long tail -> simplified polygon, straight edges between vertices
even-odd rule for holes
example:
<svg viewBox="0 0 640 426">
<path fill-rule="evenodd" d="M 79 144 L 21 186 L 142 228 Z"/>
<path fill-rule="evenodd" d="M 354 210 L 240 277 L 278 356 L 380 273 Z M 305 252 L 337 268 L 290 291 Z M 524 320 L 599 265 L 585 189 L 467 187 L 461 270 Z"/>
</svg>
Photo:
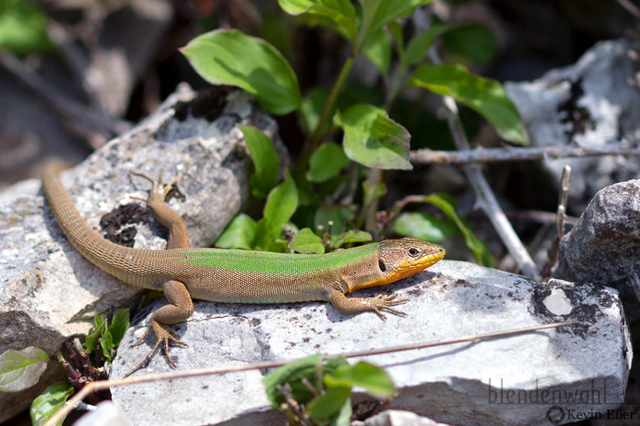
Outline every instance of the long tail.
<svg viewBox="0 0 640 426">
<path fill-rule="evenodd" d="M 156 262 L 161 255 L 162 251 L 135 249 L 121 246 L 105 239 L 86 222 L 74 205 L 69 194 L 58 177 L 61 167 L 55 164 L 47 167 L 42 176 L 44 194 L 56 218 L 59 225 L 73 246 L 87 259 L 106 272 L 132 285 L 148 288 L 157 288 L 157 284 L 145 276 L 161 273 L 160 262 Z"/>
</svg>

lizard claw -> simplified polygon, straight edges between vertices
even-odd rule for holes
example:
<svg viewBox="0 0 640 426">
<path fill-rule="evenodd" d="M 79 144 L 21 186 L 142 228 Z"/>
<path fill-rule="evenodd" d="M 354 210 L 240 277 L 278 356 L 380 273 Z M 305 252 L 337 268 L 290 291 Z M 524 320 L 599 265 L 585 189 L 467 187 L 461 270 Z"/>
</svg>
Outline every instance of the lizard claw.
<svg viewBox="0 0 640 426">
<path fill-rule="evenodd" d="M 384 320 L 386 320 L 386 316 L 379 310 L 384 310 L 402 316 L 406 316 L 406 313 L 390 307 L 397 305 L 405 303 L 409 300 L 407 299 L 397 299 L 397 295 L 394 294 L 390 295 L 386 295 L 380 294 L 371 300 L 371 304 L 374 312 L 380 316 Z"/>
<path fill-rule="evenodd" d="M 176 184 L 182 179 L 183 175 L 180 171 L 168 184 L 162 184 L 163 176 L 163 172 L 160 171 L 159 179 L 157 181 L 143 173 L 133 171 L 129 171 L 130 174 L 147 180 L 152 183 L 152 188 L 150 191 L 148 199 L 146 200 L 136 197 L 130 197 L 146 202 L 147 204 L 155 202 L 165 202 L 167 196 L 173 189 Z"/>
<path fill-rule="evenodd" d="M 141 343 L 149 333 L 152 328 L 156 336 L 157 340 L 153 348 L 143 361 L 124 376 L 124 378 L 128 377 L 138 370 L 145 366 L 151 359 L 162 343 L 164 352 L 164 353 L 168 361 L 173 368 L 177 368 L 177 367 L 169 355 L 169 342 L 187 347 L 187 344 L 175 338 L 174 336 L 178 337 L 178 333 L 174 330 L 157 322 L 152 320 L 152 321 L 144 335 L 129 347 L 133 347 Z"/>
</svg>

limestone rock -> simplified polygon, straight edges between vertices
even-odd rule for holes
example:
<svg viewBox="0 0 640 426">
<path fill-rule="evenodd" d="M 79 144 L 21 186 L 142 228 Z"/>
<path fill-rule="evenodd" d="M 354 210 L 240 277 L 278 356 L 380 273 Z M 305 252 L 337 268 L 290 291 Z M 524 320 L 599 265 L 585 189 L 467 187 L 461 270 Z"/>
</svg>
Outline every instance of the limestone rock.
<svg viewBox="0 0 640 426">
<path fill-rule="evenodd" d="M 174 198 L 169 204 L 186 220 L 192 245 L 196 247 L 211 245 L 238 211 L 248 195 L 249 169 L 251 165 L 242 134 L 236 124 L 254 125 L 277 139 L 275 122 L 252 106 L 248 97 L 240 92 L 218 89 L 199 95 L 184 86 L 164 103 L 157 112 L 133 130 L 110 142 L 77 167 L 62 174 L 62 180 L 84 218 L 95 228 L 99 228 L 100 218 L 123 204 L 134 202 L 132 196 L 146 198 L 150 185 L 146 180 L 130 176 L 129 171 L 139 171 L 155 178 L 164 170 L 165 181 L 179 173 L 184 175 L 177 186 L 187 198 L 183 201 Z M 29 346 L 37 346 L 52 355 L 66 338 L 89 331 L 93 314 L 110 313 L 113 309 L 134 306 L 141 290 L 132 287 L 106 274 L 86 260 L 72 247 L 62 233 L 43 198 L 38 181 L 30 181 L 9 189 L 0 201 L 0 352 L 13 348 L 19 350 Z M 151 217 L 148 223 L 136 225 L 135 248 L 164 249 L 166 231 Z M 18 398 L 19 404 L 5 404 L 8 398 L 15 400 L 16 395 L 0 394 L 0 422 L 26 408 L 34 394 L 26 393 Z M 210 117 L 193 117 L 197 110 L 206 112 Z M 282 142 L 276 142 L 282 152 Z"/>
<path fill-rule="evenodd" d="M 295 359 L 319 352 L 333 354 L 464 336 L 567 320 L 575 321 L 573 326 L 474 342 L 367 357 L 363 359 L 387 369 L 400 392 L 389 408 L 410 411 L 438 422 L 468 425 L 548 425 L 547 412 L 553 405 L 577 411 L 604 410 L 617 407 L 623 400 L 632 354 L 626 323 L 616 290 L 588 284 L 579 286 L 556 279 L 545 285 L 516 275 L 463 262 L 442 261 L 425 271 L 395 284 L 359 292 L 358 297 L 394 292 L 411 301 L 401 307 L 408 316 L 391 316 L 383 322 L 373 312 L 345 317 L 327 303 L 308 303 L 289 305 L 243 305 L 196 302 L 194 316 L 174 328 L 189 347 L 171 347 L 171 356 L 181 370 L 272 360 Z M 266 371 L 245 372 L 125 386 L 112 389 L 114 401 L 136 425 L 183 425 L 202 424 L 249 425 L 282 423 L 285 417 L 270 409 L 261 381 Z M 114 361 L 112 378 L 120 378 L 144 358 L 152 346 L 152 338 L 132 349 L 127 347 L 144 333 L 148 317 L 129 330 Z M 172 371 L 165 358 L 158 354 L 139 375 Z M 353 402 L 367 400 L 367 395 L 356 394 Z M 161 301 L 150 309 L 154 310 L 167 301 Z"/>
<path fill-rule="evenodd" d="M 599 42 L 584 54 L 577 63 L 571 66 L 550 71 L 541 78 L 532 82 L 505 83 L 505 88 L 510 98 L 514 102 L 531 137 L 531 145 L 540 147 L 573 144 L 584 147 L 597 147 L 619 142 L 621 138 L 636 143 L 640 137 L 640 90 L 629 82 L 634 80 L 637 65 L 629 56 L 630 45 L 624 40 Z M 598 158 L 545 160 L 542 165 L 559 186 L 563 166 L 568 163 L 572 168 L 569 208 L 581 213 L 595 193 L 602 188 L 617 182 L 640 177 L 640 160 L 636 157 L 607 156 Z"/>
<path fill-rule="evenodd" d="M 631 180 L 606 187 L 597 193 L 573 229 L 561 241 L 559 249 L 560 268 L 557 274 L 579 282 L 587 282 L 611 286 L 618 289 L 625 304 L 625 311 L 631 322 L 640 317 L 640 281 L 638 277 L 640 273 L 640 180 Z"/>
</svg>

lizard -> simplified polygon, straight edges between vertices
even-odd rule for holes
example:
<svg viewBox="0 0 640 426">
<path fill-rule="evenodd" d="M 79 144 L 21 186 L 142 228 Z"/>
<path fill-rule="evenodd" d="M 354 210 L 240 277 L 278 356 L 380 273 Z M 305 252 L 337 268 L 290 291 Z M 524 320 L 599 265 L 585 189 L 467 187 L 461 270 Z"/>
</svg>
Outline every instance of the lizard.
<svg viewBox="0 0 640 426">
<path fill-rule="evenodd" d="M 162 343 L 167 361 L 176 368 L 169 354 L 169 343 L 187 346 L 169 326 L 188 319 L 194 311 L 192 299 L 229 303 L 274 304 L 313 301 L 328 301 L 343 314 L 355 314 L 371 310 L 384 319 L 383 311 L 405 315 L 393 306 L 406 302 L 395 295 L 379 295 L 373 298 L 347 298 L 345 294 L 364 288 L 388 284 L 417 273 L 440 261 L 446 253 L 441 246 L 410 237 L 386 240 L 324 254 L 295 254 L 212 248 L 191 248 L 184 220 L 164 201 L 174 182 L 165 185 L 140 173 L 131 173 L 151 181 L 151 188 L 146 203 L 155 218 L 170 230 L 166 250 L 153 250 L 124 247 L 105 239 L 83 219 L 58 176 L 59 168 L 54 165 L 46 168 L 42 176 L 43 193 L 60 227 L 70 242 L 84 257 L 104 271 L 133 286 L 163 291 L 169 303 L 152 313 L 147 331 L 132 347 L 142 342 L 152 330 L 157 340 L 148 356 L 124 377 L 129 376 L 148 363 Z"/>
</svg>

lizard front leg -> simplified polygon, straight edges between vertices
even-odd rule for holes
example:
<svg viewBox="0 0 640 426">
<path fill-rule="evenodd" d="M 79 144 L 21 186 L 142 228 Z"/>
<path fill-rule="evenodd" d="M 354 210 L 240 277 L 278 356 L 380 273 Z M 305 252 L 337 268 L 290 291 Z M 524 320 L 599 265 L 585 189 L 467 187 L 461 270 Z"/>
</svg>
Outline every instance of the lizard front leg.
<svg viewBox="0 0 640 426">
<path fill-rule="evenodd" d="M 390 307 L 407 302 L 407 299 L 397 299 L 395 294 L 385 296 L 381 294 L 374 298 L 347 298 L 341 290 L 333 289 L 329 295 L 331 304 L 343 313 L 348 314 L 354 314 L 367 311 L 372 311 L 379 315 L 383 320 L 387 318 L 380 310 L 388 311 L 400 315 L 407 315 L 403 312 Z"/>
</svg>

